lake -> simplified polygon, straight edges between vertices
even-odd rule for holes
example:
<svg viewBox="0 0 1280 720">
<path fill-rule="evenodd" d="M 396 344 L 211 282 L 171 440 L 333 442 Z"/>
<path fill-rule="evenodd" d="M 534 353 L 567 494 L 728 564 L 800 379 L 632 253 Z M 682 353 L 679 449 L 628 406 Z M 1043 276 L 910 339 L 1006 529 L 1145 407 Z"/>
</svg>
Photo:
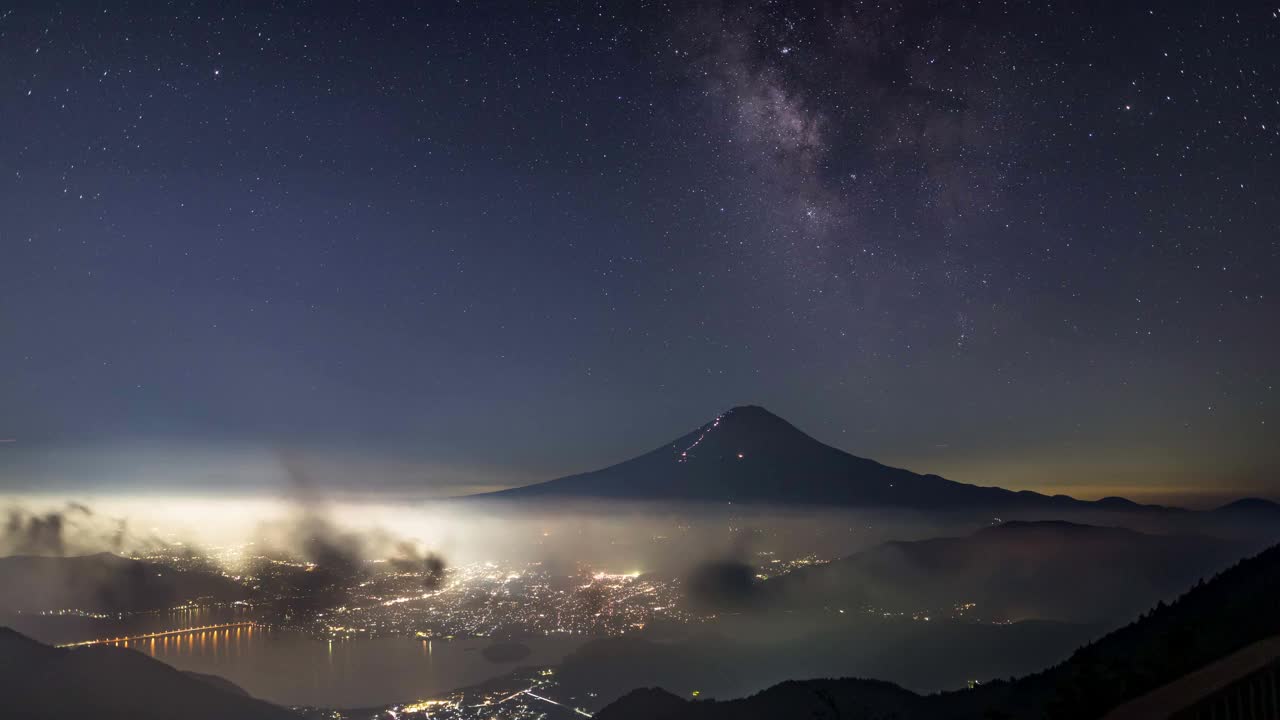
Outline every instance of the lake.
<svg viewBox="0 0 1280 720">
<path fill-rule="evenodd" d="M 517 662 L 495 662 L 485 657 L 484 649 L 495 643 L 487 639 L 424 640 L 398 637 L 353 639 L 324 641 L 293 631 L 247 626 L 176 635 L 133 642 L 128 645 L 181 669 L 218 675 L 238 684 L 253 696 L 280 704 L 337 707 L 368 707 L 418 699 L 494 678 L 520 666 L 557 664 L 571 651 L 586 641 L 586 637 L 554 636 L 521 640 L 531 653 Z"/>
<path fill-rule="evenodd" d="M 530 653 L 511 652 L 510 644 L 483 638 L 431 640 L 403 637 L 359 638 L 325 641 L 294 631 L 246 624 L 221 629 L 179 633 L 115 644 L 143 652 L 178 669 L 218 675 L 238 685 L 255 697 L 279 704 L 331 707 L 373 707 L 422 698 L 498 677 L 518 667 L 554 665 L 590 638 L 564 635 L 523 639 L 518 643 L 528 647 Z M 241 612 L 200 610 L 191 612 L 172 612 L 132 616 L 121 620 L 26 616 L 12 625 L 46 642 L 65 642 L 157 632 L 169 629 L 243 622 L 251 619 Z M 497 645 L 497 651 L 486 656 L 485 649 Z"/>
</svg>

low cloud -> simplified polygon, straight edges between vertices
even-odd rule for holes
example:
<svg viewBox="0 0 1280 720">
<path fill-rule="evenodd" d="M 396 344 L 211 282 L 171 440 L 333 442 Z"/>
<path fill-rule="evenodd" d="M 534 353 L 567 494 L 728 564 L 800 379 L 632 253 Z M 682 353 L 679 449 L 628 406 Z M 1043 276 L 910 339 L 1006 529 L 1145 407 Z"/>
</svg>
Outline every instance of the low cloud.
<svg viewBox="0 0 1280 720">
<path fill-rule="evenodd" d="M 326 608 L 342 604 L 342 598 L 348 589 L 372 574 L 371 560 L 387 558 L 388 566 L 397 572 L 421 573 L 425 588 L 437 588 L 445 576 L 446 564 L 440 555 L 422 551 L 413 543 L 383 530 L 358 531 L 342 527 L 332 519 L 328 506 L 307 473 L 296 459 L 286 458 L 281 460 L 289 483 L 289 498 L 294 508 L 285 520 L 260 528 L 261 542 L 274 553 L 288 556 L 308 564 L 304 571 L 286 572 L 284 593 L 277 600 L 277 612 L 288 620 L 312 616 Z"/>
<path fill-rule="evenodd" d="M 81 555 L 102 552 L 120 553 L 156 545 L 155 539 L 136 536 L 130 533 L 127 521 L 123 519 L 106 517 L 94 512 L 89 506 L 78 502 L 69 502 L 60 508 L 51 510 L 34 510 L 21 506 L 13 506 L 8 509 L 0 536 L 0 555 L 30 555 L 53 556 Z"/>
<path fill-rule="evenodd" d="M 761 593 L 755 569 L 747 563 L 734 560 L 719 560 L 703 564 L 694 569 L 687 578 L 687 597 L 692 606 L 700 611 L 729 612 L 748 610 L 757 607 L 761 601 Z"/>
</svg>

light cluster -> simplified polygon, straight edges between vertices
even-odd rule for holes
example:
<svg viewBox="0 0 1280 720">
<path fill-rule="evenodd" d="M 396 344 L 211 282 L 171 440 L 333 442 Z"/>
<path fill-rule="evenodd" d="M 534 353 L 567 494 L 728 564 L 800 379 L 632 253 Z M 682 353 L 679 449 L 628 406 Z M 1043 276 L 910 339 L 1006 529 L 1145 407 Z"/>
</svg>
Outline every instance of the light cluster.
<svg viewBox="0 0 1280 720">
<path fill-rule="evenodd" d="M 553 668 L 542 668 L 512 673 L 477 687 L 462 689 L 438 696 L 372 710 L 346 710 L 293 708 L 309 720 L 502 720 L 567 720 L 571 718 L 591 717 L 591 714 L 560 693 Z"/>
<path fill-rule="evenodd" d="M 322 610 L 303 628 L 314 634 L 331 637 L 359 635 L 411 635 L 426 638 L 471 637 L 514 637 L 565 634 L 591 636 L 616 635 L 639 630 L 655 620 L 686 622 L 699 619 L 682 608 L 680 581 L 634 573 L 608 573 L 581 564 L 571 576 L 555 576 L 540 563 L 478 562 L 452 567 L 440 589 L 424 591 L 421 577 L 414 573 L 391 573 L 377 576 L 354 587 L 342 606 Z"/>
</svg>

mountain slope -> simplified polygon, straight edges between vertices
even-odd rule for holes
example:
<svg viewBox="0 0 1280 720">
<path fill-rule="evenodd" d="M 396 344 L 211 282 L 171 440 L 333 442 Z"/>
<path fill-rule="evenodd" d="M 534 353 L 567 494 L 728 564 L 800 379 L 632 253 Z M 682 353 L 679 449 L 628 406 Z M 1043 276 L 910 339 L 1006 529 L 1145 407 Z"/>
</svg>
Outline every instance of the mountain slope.
<svg viewBox="0 0 1280 720">
<path fill-rule="evenodd" d="M 961 604 L 977 603 L 972 614 L 991 620 L 1049 619 L 1079 622 L 1104 622 L 1127 618 L 1161 600 L 1170 598 L 1200 578 L 1211 575 L 1247 553 L 1244 544 L 1195 535 L 1150 535 L 1122 528 L 1093 526 L 1057 521 L 1003 523 L 963 537 L 888 543 L 825 565 L 806 568 L 764 583 L 761 592 L 778 605 L 795 608 L 866 605 L 903 612 L 944 611 Z"/>
<path fill-rule="evenodd" d="M 1062 664 L 1018 682 L 1014 690 L 1022 696 L 1045 696 L 1048 717 L 1059 719 L 1096 717 L 1121 703 L 1144 694 L 1253 643 L 1280 634 L 1280 546 L 1276 546 L 1239 563 L 1205 583 L 1198 584 L 1170 605 L 1162 603 L 1138 620 L 1077 651 Z"/>
<path fill-rule="evenodd" d="M 900 689 L 886 690 L 882 682 L 853 679 L 788 682 L 745 699 L 723 702 L 689 702 L 658 691 L 635 691 L 596 713 L 597 720 L 627 720 L 643 717 L 653 720 L 762 720 L 784 716 L 853 720 L 880 718 L 951 720 L 975 720 L 982 718 L 1088 720 L 1185 676 L 1247 646 L 1280 634 L 1280 546 L 1275 546 L 1199 584 L 1169 605 L 1161 603 L 1136 621 L 1076 651 L 1061 664 L 1015 681 L 995 681 L 971 690 L 921 696 Z"/>
<path fill-rule="evenodd" d="M 250 697 L 219 678 L 211 680 L 181 672 L 134 650 L 100 646 L 64 650 L 44 645 L 7 628 L 0 628 L 0 695 L 4 717 L 58 720 L 81 718 L 133 720 L 227 720 L 296 720 L 296 714 Z"/>
<path fill-rule="evenodd" d="M 597 499 L 889 507 L 935 510 L 976 509 L 1090 508 L 1091 504 L 1069 498 L 963 484 L 932 475 L 921 475 L 857 457 L 818 441 L 761 407 L 741 405 L 728 411 L 694 431 L 651 452 L 607 468 L 532 485 L 476 496 L 471 498 L 525 500 Z"/>
</svg>

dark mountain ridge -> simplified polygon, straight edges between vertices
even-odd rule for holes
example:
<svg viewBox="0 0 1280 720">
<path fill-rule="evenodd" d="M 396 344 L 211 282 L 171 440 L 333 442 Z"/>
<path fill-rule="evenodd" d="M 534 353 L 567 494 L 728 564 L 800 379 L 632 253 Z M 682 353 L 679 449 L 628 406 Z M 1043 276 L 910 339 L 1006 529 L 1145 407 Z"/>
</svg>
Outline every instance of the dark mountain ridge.
<svg viewBox="0 0 1280 720">
<path fill-rule="evenodd" d="M 1280 521 L 1280 504 L 1266 499 L 1251 497 L 1236 500 L 1214 509 L 1210 512 L 1215 515 L 1230 516 L 1246 516 L 1262 517 Z"/>
<path fill-rule="evenodd" d="M 1160 600 L 1172 598 L 1200 578 L 1212 575 L 1248 553 L 1248 544 L 1198 535 L 1152 535 L 1124 528 L 1092 526 L 1063 521 L 1012 521 L 985 528 L 966 536 L 884 544 L 825 565 L 808 567 L 763 583 L 761 593 L 770 607 L 850 607 L 858 604 L 905 612 L 942 610 L 968 603 L 977 604 L 971 613 L 990 620 L 1048 619 L 1102 624 L 1130 617 Z"/>
<path fill-rule="evenodd" d="M 692 702 L 658 689 L 635 691 L 596 713 L 597 720 L 762 720 L 781 717 L 802 717 L 818 719 L 976 720 L 989 718 L 1067 720 L 1089 720 L 1257 642 L 1280 635 L 1280 546 L 1274 546 L 1191 588 L 1171 604 L 1161 603 L 1134 622 L 1076 650 L 1067 660 L 1044 671 L 1012 681 L 996 680 L 968 690 L 922 696 L 879 681 L 855 679 L 793 681 L 779 684 L 750 697 L 735 700 Z"/>
</svg>

